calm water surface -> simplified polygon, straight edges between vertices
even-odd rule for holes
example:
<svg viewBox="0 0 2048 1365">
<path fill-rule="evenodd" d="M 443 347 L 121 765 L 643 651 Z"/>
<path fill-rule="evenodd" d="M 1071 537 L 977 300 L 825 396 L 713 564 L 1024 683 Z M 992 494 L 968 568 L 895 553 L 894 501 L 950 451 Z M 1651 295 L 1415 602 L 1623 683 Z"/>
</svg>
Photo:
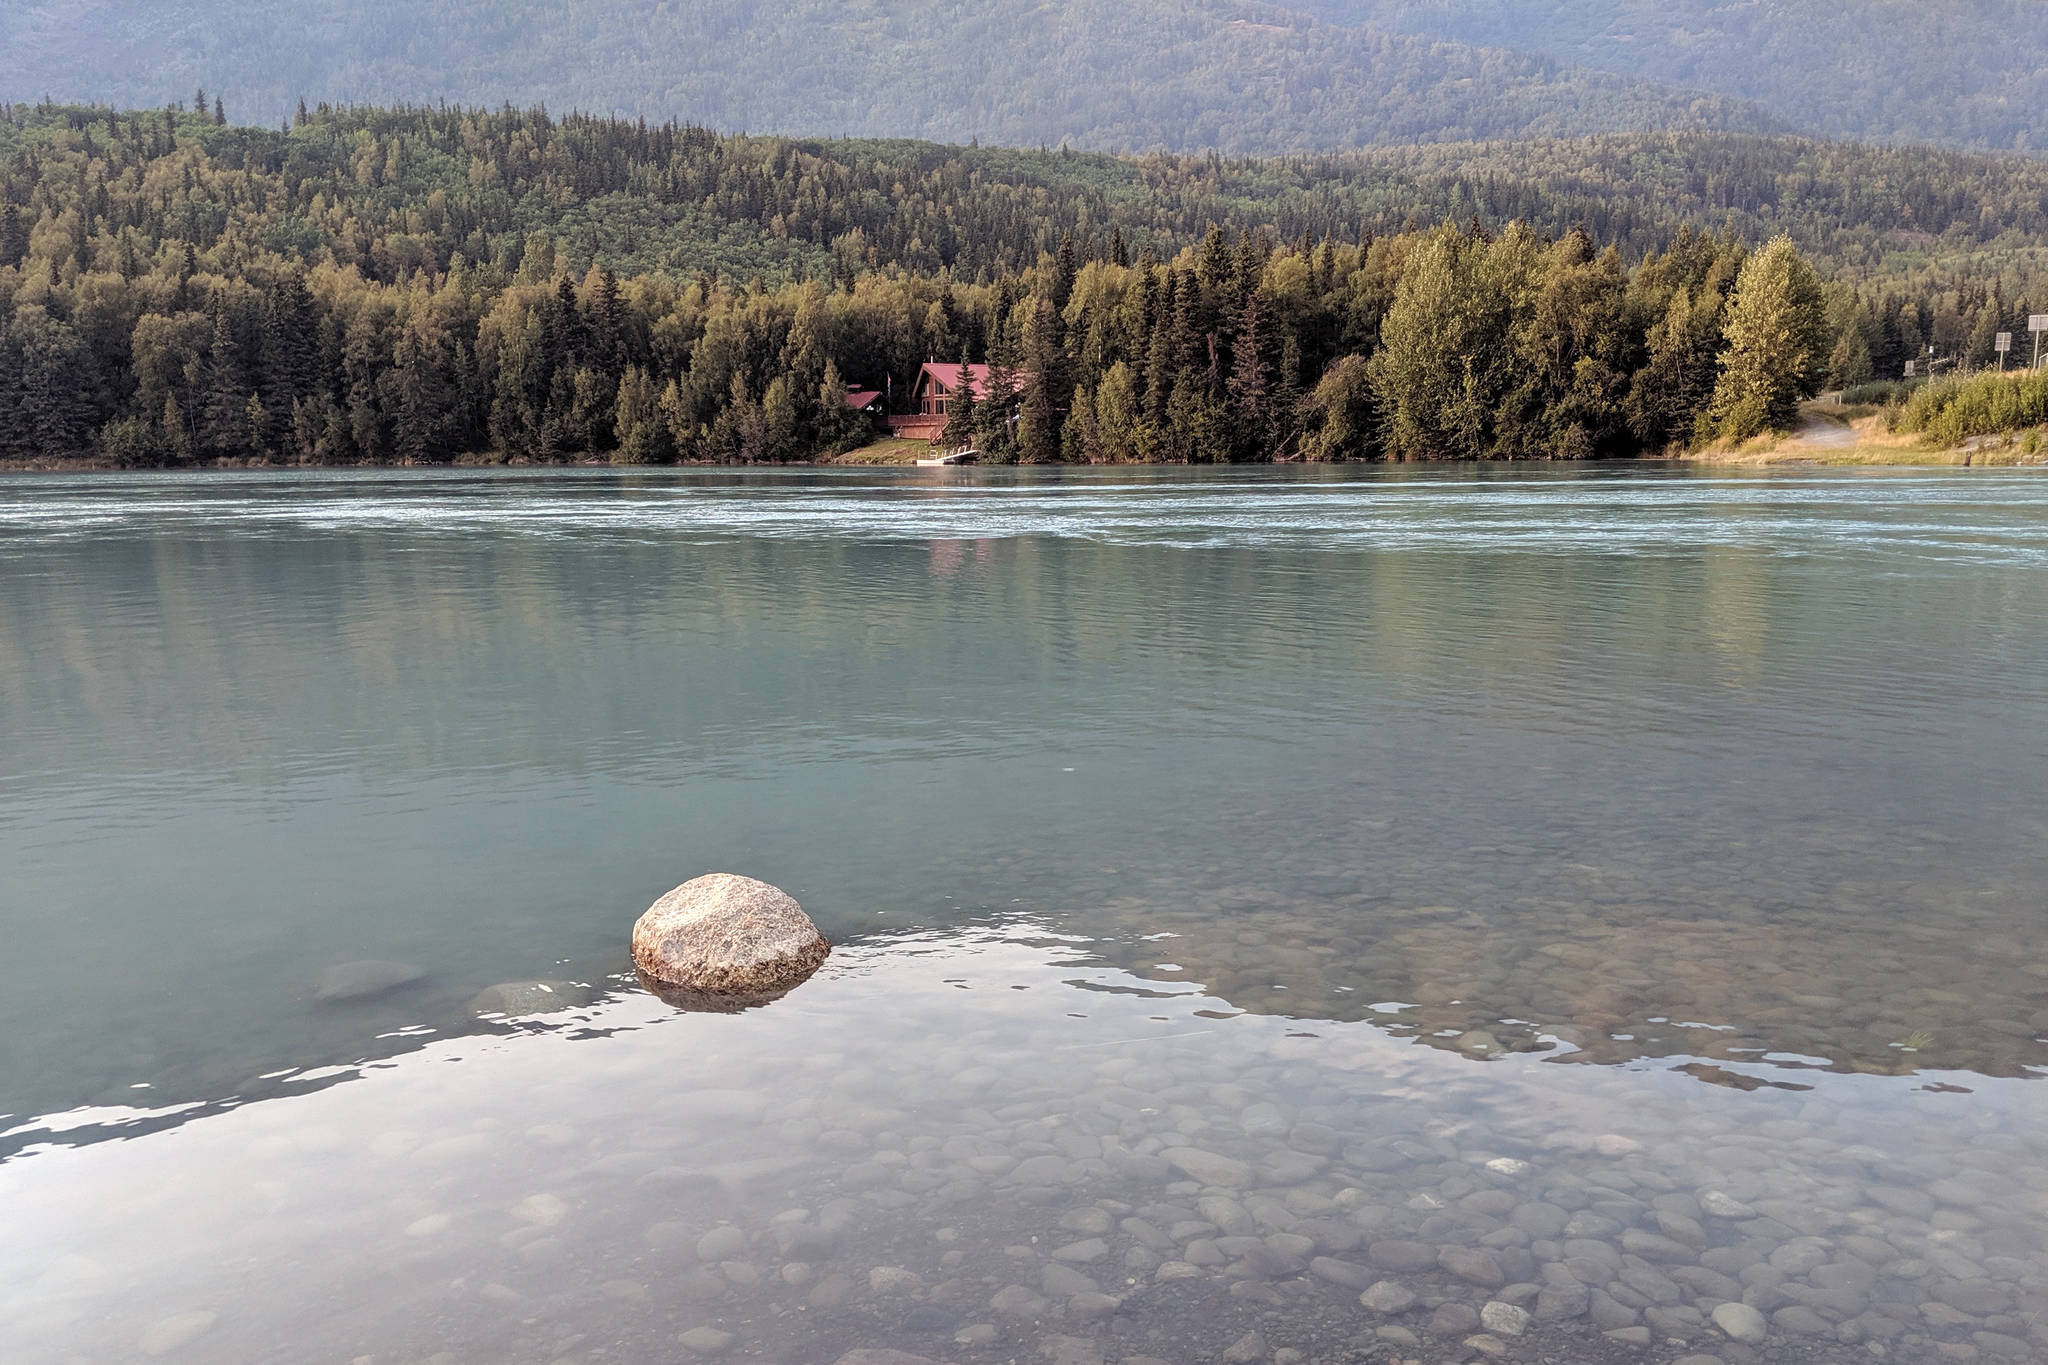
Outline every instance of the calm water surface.
<svg viewBox="0 0 2048 1365">
<path fill-rule="evenodd" d="M 1598 468 L 1562 471 L 486 473 L 19 477 L 0 491 L 0 1359 L 439 1362 L 826 1361 L 866 1347 L 955 1362 L 1301 1360 L 2048 1360 L 2048 840 L 2048 479 L 2004 472 L 1741 476 Z M 839 946 L 817 978 L 763 1011 L 678 1014 L 632 983 L 625 933 L 662 890 L 706 870 L 744 871 L 791 889 Z"/>
</svg>

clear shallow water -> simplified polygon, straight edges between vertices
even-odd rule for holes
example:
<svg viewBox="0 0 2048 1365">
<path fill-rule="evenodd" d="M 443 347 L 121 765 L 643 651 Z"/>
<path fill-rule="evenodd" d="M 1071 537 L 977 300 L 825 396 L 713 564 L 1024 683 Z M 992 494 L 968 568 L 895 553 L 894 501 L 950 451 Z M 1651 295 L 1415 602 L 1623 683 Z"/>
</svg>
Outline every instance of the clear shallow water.
<svg viewBox="0 0 2048 1365">
<path fill-rule="evenodd" d="M 197 1359 L 670 1359 L 692 1326 L 733 1332 L 733 1352 L 801 1362 L 877 1345 L 953 1360 L 1010 1360 L 1079 1337 L 1110 1358 L 1211 1359 L 1249 1330 L 1318 1359 L 1470 1356 L 1455 1307 L 1501 1295 L 1539 1315 L 1513 1352 L 1593 1358 L 1622 1319 L 1653 1329 L 1649 1358 L 1746 1353 L 1699 1316 L 1744 1295 L 1772 1319 L 1761 1354 L 2046 1350 L 2048 1169 L 2033 1078 L 2048 1066 L 2048 962 L 2038 950 L 2048 859 L 2048 483 L 2022 474 L 1718 477 L 1664 471 L 1337 472 L 1231 474 L 485 474 L 19 479 L 0 486 L 0 929 L 0 1328 L 28 1359 L 129 1358 L 142 1342 Z M 625 928 L 668 885 L 717 867 L 788 886 L 842 946 L 817 980 L 765 1012 L 679 1017 L 624 983 Z M 322 970 L 363 958 L 401 963 L 418 978 L 373 996 L 321 999 Z M 547 980 L 569 1010 L 510 1023 L 474 1017 L 492 985 Z M 1409 1245 L 1487 1251 L 1498 1285 L 1400 1265 Z M 1357 1303 L 1358 1273 L 1400 1281 L 1419 1305 L 1384 1315 Z M 1203 1185 L 1164 1155 L 1190 1147 L 1247 1167 L 1197 1165 Z M 1074 1300 L 1076 1274 L 1122 1303 Z"/>
</svg>

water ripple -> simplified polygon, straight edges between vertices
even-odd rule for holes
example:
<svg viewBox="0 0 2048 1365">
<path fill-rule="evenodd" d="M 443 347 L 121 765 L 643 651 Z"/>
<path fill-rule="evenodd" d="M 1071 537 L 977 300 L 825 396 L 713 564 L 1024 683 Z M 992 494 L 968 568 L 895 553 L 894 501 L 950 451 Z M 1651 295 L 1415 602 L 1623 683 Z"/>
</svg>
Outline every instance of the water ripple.
<svg viewBox="0 0 2048 1365">
<path fill-rule="evenodd" d="M 1983 564 L 2048 563 L 2048 482 L 2026 470 L 1728 476 L 1613 468 L 1472 475 L 1358 468 L 1308 471 L 796 471 L 752 472 L 474 471 L 106 476 L 15 481 L 0 489 L 0 535 L 15 552 L 41 542 L 166 532 L 265 537 L 393 531 L 431 537 L 507 534 L 548 539 L 687 542 L 728 539 L 991 540 L 1042 537 L 1191 550 L 1254 548 L 1661 555 L 1740 545 L 1790 557 L 1852 549 L 1906 560 Z"/>
</svg>

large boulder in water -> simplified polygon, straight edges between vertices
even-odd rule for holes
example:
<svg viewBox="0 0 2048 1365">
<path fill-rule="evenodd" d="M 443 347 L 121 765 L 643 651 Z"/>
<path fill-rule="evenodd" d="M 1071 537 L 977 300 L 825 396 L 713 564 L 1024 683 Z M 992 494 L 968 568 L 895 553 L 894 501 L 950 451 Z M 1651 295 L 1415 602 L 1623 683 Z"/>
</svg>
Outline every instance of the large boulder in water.
<svg viewBox="0 0 2048 1365">
<path fill-rule="evenodd" d="M 772 885 L 738 875 L 713 873 L 690 880 L 662 896 L 635 922 L 630 945 L 637 967 L 657 993 L 678 1003 L 758 1000 L 782 994 L 807 978 L 825 959 L 831 946 L 794 899 Z"/>
</svg>

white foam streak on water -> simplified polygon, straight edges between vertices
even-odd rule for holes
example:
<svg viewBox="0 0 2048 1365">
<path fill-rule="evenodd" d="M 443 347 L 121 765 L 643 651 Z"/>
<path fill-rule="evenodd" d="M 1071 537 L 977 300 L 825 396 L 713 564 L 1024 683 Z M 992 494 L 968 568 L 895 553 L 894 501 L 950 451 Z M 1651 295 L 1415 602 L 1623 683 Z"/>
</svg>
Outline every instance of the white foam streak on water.
<svg viewBox="0 0 2048 1365">
<path fill-rule="evenodd" d="M 1795 556 L 1852 546 L 1912 559 L 2004 564 L 2048 562 L 2048 481 L 2026 471 L 1842 477 L 1706 478 L 1634 475 L 1397 480 L 1375 472 L 1325 475 L 1313 481 L 1283 473 L 1130 477 L 1077 474 L 824 477 L 808 474 L 511 475 L 466 472 L 396 476 L 334 474 L 23 481 L 0 491 L 0 537 L 20 542 L 170 530 L 249 536 L 381 531 L 460 536 L 486 532 L 584 540 L 709 538 L 894 540 L 1056 538 L 1180 549 L 1273 548 L 1656 554 L 1742 545 Z"/>
</svg>

